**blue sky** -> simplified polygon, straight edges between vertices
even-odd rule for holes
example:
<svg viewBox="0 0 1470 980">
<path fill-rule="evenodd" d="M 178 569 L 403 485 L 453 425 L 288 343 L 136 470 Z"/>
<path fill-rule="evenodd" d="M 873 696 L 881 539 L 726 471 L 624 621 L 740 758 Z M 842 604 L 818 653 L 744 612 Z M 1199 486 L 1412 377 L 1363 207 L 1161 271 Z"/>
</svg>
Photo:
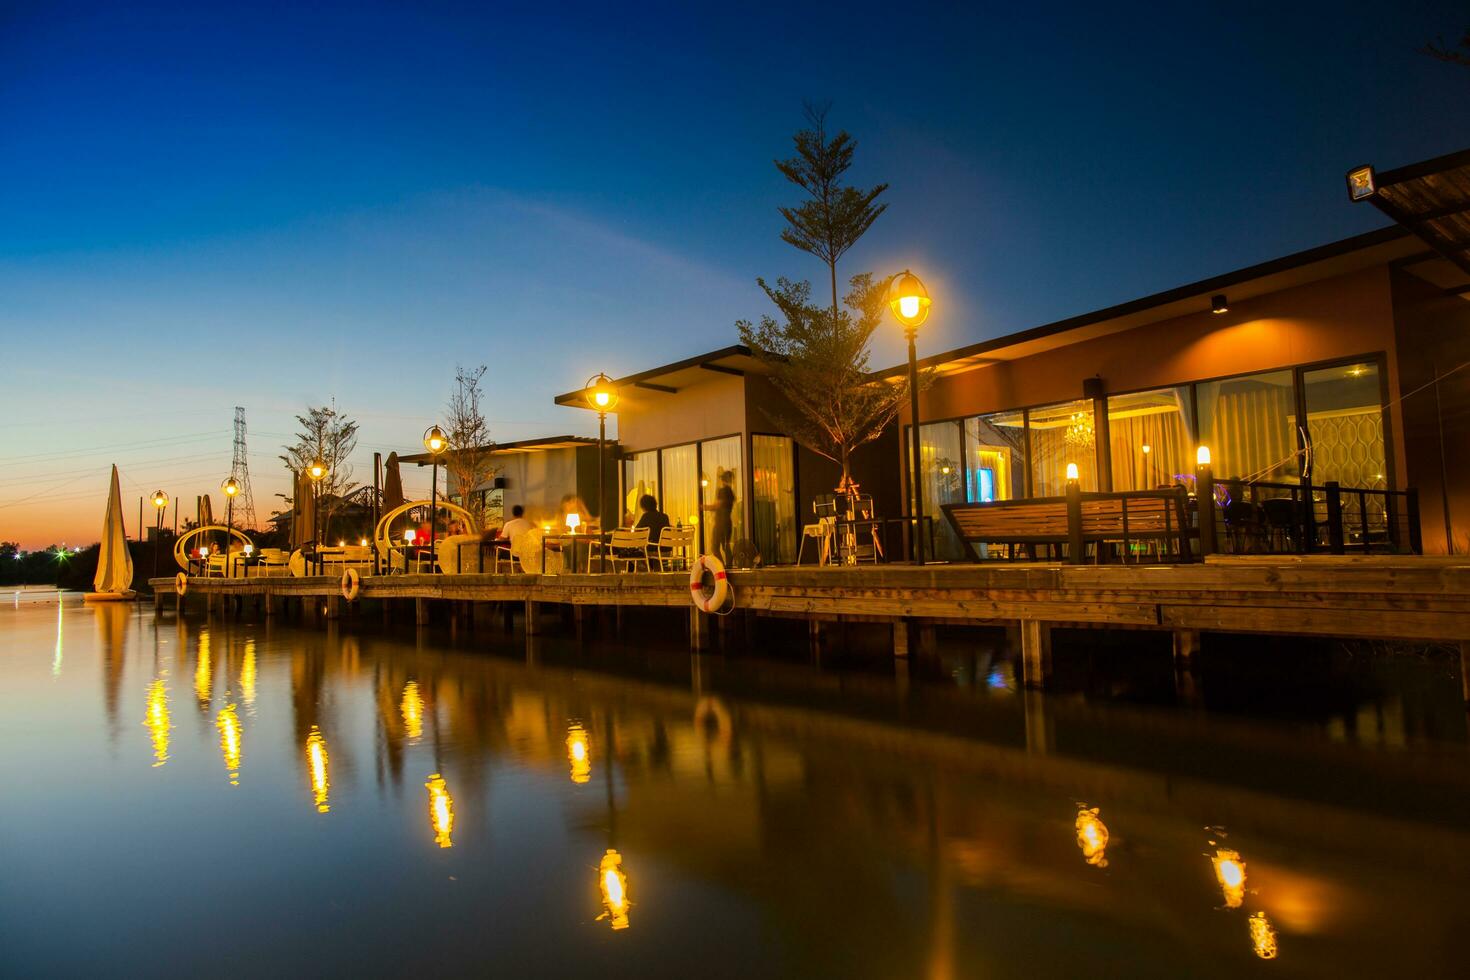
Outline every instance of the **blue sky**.
<svg viewBox="0 0 1470 980">
<path fill-rule="evenodd" d="M 1415 49 L 1437 35 L 1457 39 L 1470 18 L 1457 4 L 1188 4 L 1162 11 L 1143 6 L 795 5 L 256 5 L 247 11 L 196 5 L 0 3 L 0 323 L 6 382 L 0 392 L 0 537 L 31 545 L 96 539 L 110 461 L 121 464 L 125 498 L 161 487 L 190 501 L 228 476 L 232 406 L 247 407 L 257 501 L 286 488 L 277 455 L 298 410 L 331 399 L 363 424 L 358 476 L 368 478 L 372 450 L 409 449 L 442 411 L 457 362 L 488 363 L 492 428 L 500 440 L 593 429 L 586 415 L 550 402 L 600 369 L 616 376 L 733 342 L 733 321 L 765 311 L 754 276 L 820 277 L 821 266 L 780 242 L 777 207 L 796 198 L 770 162 L 787 154 L 804 98 L 833 101 L 832 120 L 859 139 L 856 183 L 890 182 L 889 211 L 839 268 L 843 275 L 913 266 L 937 297 L 920 345 L 927 354 L 1060 318 L 1377 227 L 1377 213 L 1345 202 L 1341 174 L 1360 161 L 1393 166 L 1464 147 L 1470 130 L 1470 70 L 1433 61 Z M 878 338 L 875 365 L 900 359 L 898 332 Z"/>
</svg>

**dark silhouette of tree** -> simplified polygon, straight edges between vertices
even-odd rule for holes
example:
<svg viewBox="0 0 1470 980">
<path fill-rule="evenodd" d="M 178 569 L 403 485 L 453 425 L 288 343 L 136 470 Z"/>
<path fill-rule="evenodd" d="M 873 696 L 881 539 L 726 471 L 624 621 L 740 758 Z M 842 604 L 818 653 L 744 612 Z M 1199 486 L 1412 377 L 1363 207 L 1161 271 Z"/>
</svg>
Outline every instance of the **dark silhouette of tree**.
<svg viewBox="0 0 1470 980">
<path fill-rule="evenodd" d="M 1467 28 L 1457 46 L 1461 50 L 1456 50 L 1448 46 L 1442 38 L 1437 38 L 1435 42 L 1427 43 L 1421 51 L 1440 60 L 1470 67 L 1470 28 Z"/>
</svg>

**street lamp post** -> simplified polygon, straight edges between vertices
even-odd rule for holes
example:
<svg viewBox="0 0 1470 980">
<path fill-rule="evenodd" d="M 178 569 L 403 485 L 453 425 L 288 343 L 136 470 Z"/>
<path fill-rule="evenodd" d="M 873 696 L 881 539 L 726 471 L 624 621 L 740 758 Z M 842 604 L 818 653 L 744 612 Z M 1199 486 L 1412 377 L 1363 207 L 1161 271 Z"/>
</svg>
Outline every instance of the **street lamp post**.
<svg viewBox="0 0 1470 980">
<path fill-rule="evenodd" d="M 447 450 L 449 445 L 447 437 L 437 425 L 433 425 L 424 433 L 423 444 L 432 457 L 431 474 L 431 511 L 429 517 L 429 535 L 430 567 L 431 573 L 437 566 L 435 559 L 435 528 L 437 512 L 437 469 L 439 456 Z"/>
<path fill-rule="evenodd" d="M 161 490 L 156 490 L 150 499 L 156 511 L 156 520 L 155 543 L 153 566 L 153 577 L 158 577 L 159 552 L 161 545 L 161 536 L 164 514 L 169 502 L 168 494 Z"/>
<path fill-rule="evenodd" d="M 312 524 L 313 530 L 312 549 L 314 554 L 319 552 L 318 543 L 321 539 L 321 530 L 319 526 L 320 517 L 319 512 L 320 483 L 328 474 L 329 470 L 327 464 L 319 458 L 308 465 L 307 474 L 312 482 L 313 494 L 313 520 Z"/>
<path fill-rule="evenodd" d="M 604 558 L 604 570 L 606 566 L 606 550 L 609 512 L 606 505 L 605 482 L 605 422 L 608 412 L 616 407 L 618 396 L 610 378 L 604 374 L 600 373 L 587 381 L 586 387 L 588 404 L 598 413 L 599 426 L 598 447 L 598 498 L 599 542 Z"/>
<path fill-rule="evenodd" d="M 233 535 L 233 501 L 240 491 L 240 487 L 232 474 L 221 486 L 222 491 L 227 497 L 227 535 L 224 543 L 225 577 L 233 577 L 232 572 L 230 553 L 231 540 Z"/>
<path fill-rule="evenodd" d="M 904 328 L 908 346 L 908 377 L 912 438 L 910 491 L 913 526 L 913 556 L 916 563 L 922 565 L 925 561 L 921 464 L 921 447 L 916 346 L 917 329 L 927 318 L 932 302 L 921 281 L 908 270 L 891 278 L 888 293 L 888 303 L 895 317 Z"/>
</svg>

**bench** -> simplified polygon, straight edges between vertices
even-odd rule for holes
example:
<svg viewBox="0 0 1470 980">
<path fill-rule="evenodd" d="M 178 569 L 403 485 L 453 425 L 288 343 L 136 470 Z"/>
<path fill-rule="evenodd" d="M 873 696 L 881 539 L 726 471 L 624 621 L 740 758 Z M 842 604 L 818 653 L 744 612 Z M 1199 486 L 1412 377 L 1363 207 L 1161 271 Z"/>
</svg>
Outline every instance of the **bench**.
<svg viewBox="0 0 1470 980">
<path fill-rule="evenodd" d="M 1054 559 L 1065 550 L 1069 562 L 1081 563 L 1090 544 L 1095 556 L 1102 556 L 1101 544 L 1119 543 L 1123 560 L 1143 560 L 1144 553 L 1151 551 L 1155 561 L 1189 561 L 1191 554 L 1186 491 L 1181 487 L 1174 489 L 1099 493 L 1076 492 L 1067 496 L 942 505 L 942 509 L 959 539 L 970 546 L 977 559 L 992 557 L 977 546 L 1001 545 L 1012 560 L 1023 547 L 1034 560 L 1043 546 Z"/>
</svg>

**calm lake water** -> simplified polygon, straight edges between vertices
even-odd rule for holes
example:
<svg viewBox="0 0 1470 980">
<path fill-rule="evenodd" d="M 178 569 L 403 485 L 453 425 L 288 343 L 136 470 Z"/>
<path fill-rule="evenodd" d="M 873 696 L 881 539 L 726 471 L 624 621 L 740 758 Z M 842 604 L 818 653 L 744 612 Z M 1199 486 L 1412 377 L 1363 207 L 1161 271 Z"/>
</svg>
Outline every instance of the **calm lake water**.
<svg viewBox="0 0 1470 980">
<path fill-rule="evenodd" d="M 146 608 L 65 605 L 0 609 L 0 970 L 5 976 L 344 975 L 1015 977 L 1463 976 L 1470 914 L 1470 757 L 1456 679 L 1441 658 L 1306 657 L 1294 713 L 1271 666 L 1206 664 L 1203 693 L 1180 699 L 1150 660 L 1123 649 L 1057 653 L 1062 693 L 1044 698 L 1016 693 L 1014 665 L 972 640 L 949 638 L 942 663 L 898 668 L 882 657 L 818 667 L 767 635 L 697 659 L 680 650 L 677 626 L 629 627 L 623 645 L 576 647 L 568 636 L 526 638 L 496 628 L 418 630 L 349 623 L 333 629 L 154 615 Z"/>
</svg>

